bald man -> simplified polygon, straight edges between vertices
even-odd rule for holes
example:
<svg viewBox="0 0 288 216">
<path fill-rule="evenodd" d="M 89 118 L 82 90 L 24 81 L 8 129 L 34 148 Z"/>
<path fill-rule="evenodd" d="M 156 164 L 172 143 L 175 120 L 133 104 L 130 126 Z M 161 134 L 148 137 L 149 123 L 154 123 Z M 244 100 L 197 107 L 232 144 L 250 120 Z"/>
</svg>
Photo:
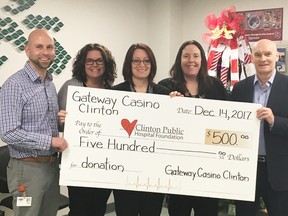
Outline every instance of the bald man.
<svg viewBox="0 0 288 216">
<path fill-rule="evenodd" d="M 33 31 L 29 36 L 27 45 L 25 50 L 28 60 L 23 68 L 14 74 L 5 81 L 2 87 L 0 97 L 0 132 L 1 138 L 8 146 L 11 159 L 7 169 L 7 174 L 9 191 L 13 194 L 13 210 L 15 216 L 56 216 L 58 209 L 58 199 L 60 191 L 59 186 L 59 167 L 58 152 L 64 151 L 68 145 L 65 139 L 58 137 L 58 121 L 57 114 L 59 110 L 58 106 L 56 89 L 52 81 L 52 76 L 47 70 L 52 63 L 55 57 L 54 39 L 48 34 L 46 30 L 39 29 Z"/>
<path fill-rule="evenodd" d="M 261 196 L 263 200 L 270 216 L 288 216 L 288 77 L 276 71 L 276 63 L 279 57 L 275 43 L 267 39 L 263 39 L 255 43 L 252 49 L 252 60 L 256 70 L 256 74 L 245 79 L 237 83 L 233 89 L 231 98 L 236 101 L 256 103 L 262 104 L 263 107 L 257 110 L 256 114 L 258 119 L 261 120 L 259 143 L 257 177 L 255 197 L 255 202 L 236 201 L 236 206 L 237 216 L 256 216 L 259 208 L 259 200 Z"/>
</svg>

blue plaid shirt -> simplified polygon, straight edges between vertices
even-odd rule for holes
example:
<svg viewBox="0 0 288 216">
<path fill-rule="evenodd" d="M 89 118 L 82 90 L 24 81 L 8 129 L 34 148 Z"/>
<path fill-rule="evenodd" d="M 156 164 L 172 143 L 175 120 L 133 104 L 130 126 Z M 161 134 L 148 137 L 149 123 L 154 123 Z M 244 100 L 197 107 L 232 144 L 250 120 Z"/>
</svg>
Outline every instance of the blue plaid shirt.
<svg viewBox="0 0 288 216">
<path fill-rule="evenodd" d="M 51 143 L 52 137 L 58 137 L 58 119 L 57 114 L 59 110 L 58 105 L 56 88 L 52 81 L 53 79 L 49 72 L 43 82 L 38 74 L 27 62 L 22 70 L 19 71 L 6 80 L 0 91 L 0 134 L 3 141 L 9 145 L 10 156 L 14 158 L 35 157 L 39 155 L 50 155 L 56 152 L 57 149 L 51 147 Z"/>
</svg>

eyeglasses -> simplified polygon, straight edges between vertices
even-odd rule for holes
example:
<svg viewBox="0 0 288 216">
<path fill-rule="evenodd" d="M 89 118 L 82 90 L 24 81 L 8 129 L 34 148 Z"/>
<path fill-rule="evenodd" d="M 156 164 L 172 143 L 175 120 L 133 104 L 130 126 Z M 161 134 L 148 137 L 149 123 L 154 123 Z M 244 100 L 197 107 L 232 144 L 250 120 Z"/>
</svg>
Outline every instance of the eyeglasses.
<svg viewBox="0 0 288 216">
<path fill-rule="evenodd" d="M 96 59 L 96 60 L 91 59 L 87 58 L 89 59 L 85 59 L 85 64 L 88 65 L 93 65 L 95 61 L 96 65 L 103 65 L 104 64 L 104 60 L 101 58 Z"/>
<path fill-rule="evenodd" d="M 148 59 L 144 60 L 135 59 L 132 59 L 132 63 L 135 65 L 140 65 L 142 61 L 144 65 L 150 65 L 151 63 L 152 62 Z"/>
</svg>

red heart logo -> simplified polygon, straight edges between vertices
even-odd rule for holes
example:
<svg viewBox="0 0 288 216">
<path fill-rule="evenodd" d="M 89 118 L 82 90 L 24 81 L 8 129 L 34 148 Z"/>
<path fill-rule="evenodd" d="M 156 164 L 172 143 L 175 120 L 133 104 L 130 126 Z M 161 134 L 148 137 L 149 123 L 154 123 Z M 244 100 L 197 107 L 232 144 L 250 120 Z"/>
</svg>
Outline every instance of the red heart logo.
<svg viewBox="0 0 288 216">
<path fill-rule="evenodd" d="M 122 127 L 123 127 L 129 136 L 129 138 L 131 134 L 134 129 L 135 126 L 137 122 L 137 120 L 134 120 L 134 121 L 130 123 L 131 122 L 127 119 L 122 119 L 121 122 Z"/>
</svg>

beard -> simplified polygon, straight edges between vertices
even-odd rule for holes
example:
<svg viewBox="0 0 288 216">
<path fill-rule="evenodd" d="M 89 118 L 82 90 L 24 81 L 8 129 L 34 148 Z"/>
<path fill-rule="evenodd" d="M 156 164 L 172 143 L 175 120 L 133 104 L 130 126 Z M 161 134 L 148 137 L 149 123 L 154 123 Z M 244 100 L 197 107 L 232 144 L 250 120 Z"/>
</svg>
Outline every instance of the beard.
<svg viewBox="0 0 288 216">
<path fill-rule="evenodd" d="M 42 70 L 47 70 L 52 64 L 54 60 L 54 58 L 50 59 L 50 61 L 41 62 L 39 59 L 30 59 L 30 60 L 35 66 L 36 67 Z"/>
</svg>

